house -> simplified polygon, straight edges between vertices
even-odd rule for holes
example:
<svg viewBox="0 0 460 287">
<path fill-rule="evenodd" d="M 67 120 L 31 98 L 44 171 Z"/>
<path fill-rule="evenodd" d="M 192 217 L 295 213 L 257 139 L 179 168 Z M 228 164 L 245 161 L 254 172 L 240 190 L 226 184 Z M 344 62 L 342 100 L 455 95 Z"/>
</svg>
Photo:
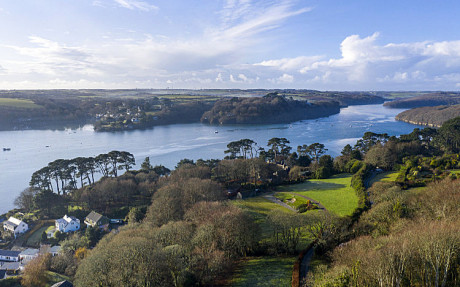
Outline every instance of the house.
<svg viewBox="0 0 460 287">
<path fill-rule="evenodd" d="M 18 273 L 21 269 L 21 263 L 19 262 L 0 262 L 0 270 L 5 270 L 8 276 L 9 275 L 14 275 Z"/>
<path fill-rule="evenodd" d="M 59 255 L 59 254 L 61 250 L 61 246 L 58 245 L 54 246 L 44 244 L 40 246 L 40 250 L 39 253 L 41 254 L 45 254 L 50 253 L 53 257 Z"/>
<path fill-rule="evenodd" d="M 15 237 L 20 234 L 25 233 L 28 229 L 28 224 L 20 220 L 13 217 L 10 217 L 7 221 L 3 222 L 3 226 L 4 230 L 8 231 L 13 233 Z"/>
<path fill-rule="evenodd" d="M 21 253 L 20 251 L 2 250 L 0 248 L 0 261 L 13 262 L 18 262 L 19 260 L 19 254 Z"/>
<path fill-rule="evenodd" d="M 30 248 L 23 251 L 19 254 L 19 260 L 23 262 L 27 262 L 37 257 L 38 257 L 39 253 L 39 249 L 34 249 Z"/>
<path fill-rule="evenodd" d="M 73 287 L 73 284 L 66 280 L 56 283 L 50 287 Z"/>
<path fill-rule="evenodd" d="M 110 222 L 109 218 L 106 217 L 96 212 L 92 211 L 91 212 L 87 217 L 86 217 L 84 222 L 89 226 L 100 228 L 107 228 Z"/>
<path fill-rule="evenodd" d="M 69 216 L 65 215 L 64 217 L 56 220 L 55 222 L 56 230 L 57 230 L 64 233 L 76 231 L 80 229 L 80 220 L 72 216 Z"/>
</svg>

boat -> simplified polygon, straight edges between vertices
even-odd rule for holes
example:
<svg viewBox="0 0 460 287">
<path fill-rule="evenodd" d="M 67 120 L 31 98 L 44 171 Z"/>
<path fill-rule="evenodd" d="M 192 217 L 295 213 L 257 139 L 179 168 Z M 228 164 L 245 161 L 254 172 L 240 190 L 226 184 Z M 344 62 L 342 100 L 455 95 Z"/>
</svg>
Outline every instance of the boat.
<svg viewBox="0 0 460 287">
<path fill-rule="evenodd" d="M 3 148 L 3 151 L 11 151 L 11 148 Z"/>
<path fill-rule="evenodd" d="M 216 130 L 215 133 L 216 134 L 219 132 Z"/>
</svg>

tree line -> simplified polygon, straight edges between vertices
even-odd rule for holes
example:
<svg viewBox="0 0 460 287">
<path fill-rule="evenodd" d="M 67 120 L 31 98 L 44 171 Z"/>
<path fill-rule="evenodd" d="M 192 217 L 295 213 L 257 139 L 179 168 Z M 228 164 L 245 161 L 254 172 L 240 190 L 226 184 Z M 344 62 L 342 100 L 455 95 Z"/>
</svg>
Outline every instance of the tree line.
<svg viewBox="0 0 460 287">
<path fill-rule="evenodd" d="M 131 153 L 124 151 L 112 151 L 106 154 L 101 154 L 95 157 L 79 157 L 72 159 L 58 159 L 48 164 L 48 165 L 33 173 L 30 182 L 30 186 L 42 191 L 45 190 L 55 192 L 59 195 L 62 193 L 64 195 L 78 188 L 78 182 L 81 189 L 86 185 L 93 185 L 95 182 L 95 175 L 101 175 L 104 177 L 118 177 L 118 171 L 124 170 L 127 171 L 135 164 L 135 158 Z"/>
</svg>

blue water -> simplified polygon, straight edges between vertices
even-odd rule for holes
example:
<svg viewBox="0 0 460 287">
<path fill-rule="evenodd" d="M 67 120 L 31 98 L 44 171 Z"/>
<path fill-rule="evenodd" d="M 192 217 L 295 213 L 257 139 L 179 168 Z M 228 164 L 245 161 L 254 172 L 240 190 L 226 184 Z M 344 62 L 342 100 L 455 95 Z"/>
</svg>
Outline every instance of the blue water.
<svg viewBox="0 0 460 287">
<path fill-rule="evenodd" d="M 198 123 L 161 126 L 150 130 L 108 133 L 95 133 L 90 125 L 74 130 L 43 130 L 9 131 L 0 132 L 0 147 L 10 147 L 11 151 L 0 151 L 0 214 L 12 208 L 15 197 L 27 186 L 33 172 L 45 166 L 50 162 L 59 158 L 68 159 L 81 156 L 85 157 L 94 156 L 114 150 L 130 151 L 135 156 L 138 167 L 148 155 L 153 166 L 160 163 L 172 169 L 179 160 L 184 158 L 197 159 L 223 158 L 226 146 L 229 142 L 245 138 L 249 138 L 257 142 L 260 146 L 265 147 L 268 140 L 274 137 L 285 137 L 290 141 L 294 151 L 298 145 L 320 142 L 324 144 L 332 156 L 337 156 L 346 144 L 354 145 L 359 138 L 367 131 L 397 135 L 411 132 L 416 126 L 411 124 L 395 121 L 394 117 L 403 109 L 388 109 L 380 105 L 364 105 L 345 108 L 338 114 L 325 118 L 301 121 L 290 124 L 215 126 L 211 126 Z"/>
</svg>

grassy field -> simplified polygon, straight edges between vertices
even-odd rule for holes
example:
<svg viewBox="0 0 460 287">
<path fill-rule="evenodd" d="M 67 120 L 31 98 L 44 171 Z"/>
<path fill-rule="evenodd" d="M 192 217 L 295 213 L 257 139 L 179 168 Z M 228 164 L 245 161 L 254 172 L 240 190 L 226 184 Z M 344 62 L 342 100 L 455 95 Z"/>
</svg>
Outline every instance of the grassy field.
<svg viewBox="0 0 460 287">
<path fill-rule="evenodd" d="M 329 211 L 341 216 L 351 215 L 358 205 L 358 198 L 351 186 L 351 182 L 352 174 L 339 174 L 341 175 L 336 175 L 328 179 L 314 180 L 310 180 L 307 182 L 299 184 L 283 186 L 279 188 L 279 191 L 290 192 L 294 192 L 311 198 L 321 203 Z"/>
<path fill-rule="evenodd" d="M 389 171 L 391 172 L 386 172 L 378 174 L 370 181 L 370 187 L 373 183 L 382 181 L 383 182 L 394 182 L 396 179 L 399 173 L 400 172 Z"/>
<path fill-rule="evenodd" d="M 8 98 L 0 98 L 0 106 L 12 107 L 19 108 L 34 109 L 38 108 L 42 108 L 42 106 L 38 105 L 36 105 L 33 101 L 24 99 Z"/>
<path fill-rule="evenodd" d="M 253 257 L 244 261 L 236 268 L 235 273 L 236 273 L 231 282 L 230 286 L 244 287 L 248 286 L 291 286 L 292 270 L 295 259 L 296 261 L 296 256 L 291 257 Z"/>
</svg>

